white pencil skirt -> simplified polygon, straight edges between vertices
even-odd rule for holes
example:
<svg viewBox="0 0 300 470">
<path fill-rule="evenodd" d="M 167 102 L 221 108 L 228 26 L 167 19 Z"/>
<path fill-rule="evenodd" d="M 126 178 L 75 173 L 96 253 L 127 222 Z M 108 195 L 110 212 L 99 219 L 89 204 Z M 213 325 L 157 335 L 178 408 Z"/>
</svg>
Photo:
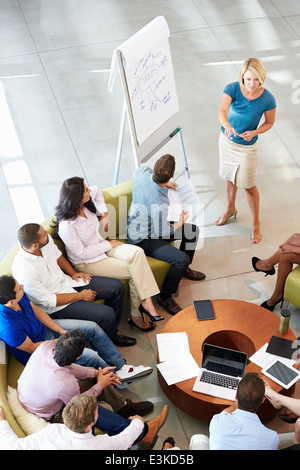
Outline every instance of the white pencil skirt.
<svg viewBox="0 0 300 470">
<path fill-rule="evenodd" d="M 225 180 L 231 181 L 232 183 L 241 188 L 250 188 L 256 185 L 256 177 L 259 154 L 258 151 L 258 140 L 252 145 L 242 145 L 234 143 L 221 132 L 219 140 L 219 175 Z"/>
</svg>

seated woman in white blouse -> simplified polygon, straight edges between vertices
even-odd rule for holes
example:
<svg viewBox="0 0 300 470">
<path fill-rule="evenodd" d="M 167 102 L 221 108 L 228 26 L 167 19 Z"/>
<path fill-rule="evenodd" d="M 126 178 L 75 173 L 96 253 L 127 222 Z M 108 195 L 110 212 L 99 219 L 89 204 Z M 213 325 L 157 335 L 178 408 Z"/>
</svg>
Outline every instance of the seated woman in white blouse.
<svg viewBox="0 0 300 470">
<path fill-rule="evenodd" d="M 104 231 L 108 231 L 108 212 L 102 192 L 95 186 L 88 188 L 83 179 L 79 177 L 73 177 L 64 181 L 61 187 L 59 201 L 55 211 L 57 221 L 58 235 L 64 243 L 68 257 L 71 263 L 78 272 L 83 272 L 94 275 L 117 278 L 121 280 L 128 279 L 129 285 L 132 317 L 127 320 L 131 326 L 136 326 L 144 331 L 148 331 L 154 329 L 156 321 L 163 320 L 162 316 L 158 315 L 152 301 L 152 297 L 160 292 L 144 252 L 140 247 L 124 243 L 118 240 L 105 240 L 99 233 L 100 224 L 103 224 Z M 151 320 L 146 320 L 145 315 Z"/>
</svg>

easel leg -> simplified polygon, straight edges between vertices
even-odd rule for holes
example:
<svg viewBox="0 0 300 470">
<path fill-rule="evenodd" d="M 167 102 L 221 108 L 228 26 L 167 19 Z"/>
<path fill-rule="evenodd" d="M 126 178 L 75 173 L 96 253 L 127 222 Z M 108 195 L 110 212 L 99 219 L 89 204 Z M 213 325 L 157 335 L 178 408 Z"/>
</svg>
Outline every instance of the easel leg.
<svg viewBox="0 0 300 470">
<path fill-rule="evenodd" d="M 185 171 L 186 175 L 187 178 L 190 179 L 190 176 L 188 168 L 187 160 L 185 151 L 182 137 L 181 132 L 180 130 L 178 133 L 177 133 L 181 150 L 183 160 L 184 168 L 184 169 L 181 174 Z"/>
<path fill-rule="evenodd" d="M 121 119 L 119 137 L 117 152 L 117 155 L 115 169 L 113 185 L 116 185 L 118 182 L 119 173 L 120 165 L 122 150 L 124 135 L 126 120 L 126 108 L 125 101 L 124 99 L 123 106 Z"/>
</svg>

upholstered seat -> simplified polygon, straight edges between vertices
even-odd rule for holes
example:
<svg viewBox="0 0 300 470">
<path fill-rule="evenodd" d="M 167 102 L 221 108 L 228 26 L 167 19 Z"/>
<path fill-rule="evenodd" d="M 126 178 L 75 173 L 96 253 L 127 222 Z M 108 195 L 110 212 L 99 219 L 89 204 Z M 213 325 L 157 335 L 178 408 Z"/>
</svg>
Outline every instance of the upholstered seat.
<svg viewBox="0 0 300 470">
<path fill-rule="evenodd" d="M 297 307 L 300 308 L 300 266 L 296 266 L 288 276 L 286 280 L 284 292 L 284 300 L 290 303 L 291 303 Z"/>
</svg>

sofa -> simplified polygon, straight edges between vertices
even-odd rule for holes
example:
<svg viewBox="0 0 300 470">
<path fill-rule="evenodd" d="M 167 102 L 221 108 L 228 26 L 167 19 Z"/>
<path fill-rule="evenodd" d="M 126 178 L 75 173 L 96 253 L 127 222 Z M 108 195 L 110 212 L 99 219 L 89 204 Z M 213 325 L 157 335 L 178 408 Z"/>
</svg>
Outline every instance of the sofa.
<svg viewBox="0 0 300 470">
<path fill-rule="evenodd" d="M 291 303 L 297 307 L 300 308 L 300 266 L 296 266 L 291 272 L 288 276 L 286 280 L 284 292 L 284 296 L 285 304 L 287 303 Z"/>
<path fill-rule="evenodd" d="M 132 199 L 132 181 L 106 188 L 102 191 L 107 205 L 110 221 L 109 232 L 105 235 L 109 238 L 117 238 L 126 241 L 126 225 L 128 212 Z M 7 398 L 7 386 L 16 388 L 18 379 L 24 367 L 13 357 L 7 353 L 4 343 L 0 340 L 0 405 L 3 409 L 7 420 L 15 432 L 20 437 L 25 437 L 24 429 L 21 429 L 10 409 Z M 153 273 L 159 287 L 161 286 L 170 267 L 169 263 L 148 257 L 148 261 Z M 6 274 L 10 275 L 12 266 L 13 259 L 20 248 L 18 242 L 6 256 L 0 264 L 0 276 Z M 55 231 L 53 224 L 54 217 L 51 216 L 40 224 L 53 236 Z M 55 243 L 66 257 L 66 252 L 62 240 L 54 238 Z M 128 281 L 124 280 L 126 288 L 125 302 L 129 300 Z"/>
</svg>

